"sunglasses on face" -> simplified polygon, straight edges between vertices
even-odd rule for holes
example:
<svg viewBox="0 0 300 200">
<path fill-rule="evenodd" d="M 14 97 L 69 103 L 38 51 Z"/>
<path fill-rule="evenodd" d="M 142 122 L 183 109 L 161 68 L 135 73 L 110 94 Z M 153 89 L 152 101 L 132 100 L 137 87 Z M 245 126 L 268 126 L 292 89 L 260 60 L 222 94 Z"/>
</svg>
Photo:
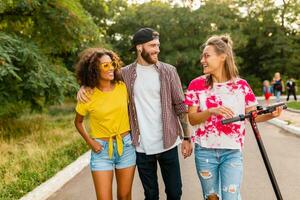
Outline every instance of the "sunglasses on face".
<svg viewBox="0 0 300 200">
<path fill-rule="evenodd" d="M 105 71 L 109 71 L 112 67 L 114 71 L 117 67 L 118 69 L 118 65 L 117 62 L 113 61 L 112 62 L 108 62 L 102 63 L 99 64 L 99 68 Z"/>
</svg>

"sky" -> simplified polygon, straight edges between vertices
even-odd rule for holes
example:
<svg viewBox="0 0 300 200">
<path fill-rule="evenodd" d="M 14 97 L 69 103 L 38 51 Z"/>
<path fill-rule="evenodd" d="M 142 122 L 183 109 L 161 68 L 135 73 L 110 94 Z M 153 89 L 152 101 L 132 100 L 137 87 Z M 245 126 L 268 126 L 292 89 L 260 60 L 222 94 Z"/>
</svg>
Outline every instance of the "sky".
<svg viewBox="0 0 300 200">
<path fill-rule="evenodd" d="M 152 1 L 150 0 L 128 0 L 128 3 L 136 3 L 143 4 L 141 3 Z M 200 7 L 200 0 L 194 0 L 193 3 L 193 8 L 196 9 Z M 275 4 L 277 5 L 281 5 L 283 4 L 283 0 L 275 0 Z M 182 3 L 181 2 L 183 1 L 179 0 L 174 0 L 174 2 Z"/>
</svg>

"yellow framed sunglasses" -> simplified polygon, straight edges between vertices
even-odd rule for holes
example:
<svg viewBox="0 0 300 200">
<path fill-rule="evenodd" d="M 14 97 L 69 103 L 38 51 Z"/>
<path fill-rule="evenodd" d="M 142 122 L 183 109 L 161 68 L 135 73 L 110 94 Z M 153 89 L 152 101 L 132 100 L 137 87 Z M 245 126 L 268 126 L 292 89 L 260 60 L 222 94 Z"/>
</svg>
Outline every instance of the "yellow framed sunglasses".
<svg viewBox="0 0 300 200">
<path fill-rule="evenodd" d="M 109 71 L 112 67 L 114 70 L 118 68 L 118 63 L 114 61 L 110 62 L 101 63 L 99 64 L 99 68 L 105 71 Z"/>
</svg>

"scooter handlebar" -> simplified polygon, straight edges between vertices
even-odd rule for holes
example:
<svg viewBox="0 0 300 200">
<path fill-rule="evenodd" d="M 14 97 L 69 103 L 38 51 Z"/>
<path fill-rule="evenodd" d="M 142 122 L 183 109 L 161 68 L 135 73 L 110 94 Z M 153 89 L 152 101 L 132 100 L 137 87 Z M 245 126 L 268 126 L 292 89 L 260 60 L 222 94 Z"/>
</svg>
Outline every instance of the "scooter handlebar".
<svg viewBox="0 0 300 200">
<path fill-rule="evenodd" d="M 275 111 L 277 107 L 281 106 L 283 110 L 284 109 L 287 109 L 287 105 L 286 104 L 282 102 L 283 103 L 278 103 L 270 106 L 264 107 L 260 107 L 260 109 L 258 109 L 258 115 L 263 114 L 271 113 L 271 112 Z"/>
<path fill-rule="evenodd" d="M 276 110 L 276 107 L 282 106 L 283 109 L 286 109 L 287 107 L 288 106 L 284 103 L 279 103 L 270 106 L 264 107 L 258 106 L 257 113 L 257 115 L 265 114 L 270 113 Z M 234 122 L 239 121 L 244 121 L 246 117 L 247 118 L 252 117 L 251 112 L 250 112 L 245 115 L 241 114 L 235 117 L 227 119 L 222 120 L 221 122 L 223 125 Z"/>
<path fill-rule="evenodd" d="M 239 121 L 243 121 L 245 118 L 246 117 L 242 114 L 241 114 L 237 116 L 232 118 L 226 119 L 221 121 L 222 125 L 223 125 L 234 122 Z"/>
</svg>

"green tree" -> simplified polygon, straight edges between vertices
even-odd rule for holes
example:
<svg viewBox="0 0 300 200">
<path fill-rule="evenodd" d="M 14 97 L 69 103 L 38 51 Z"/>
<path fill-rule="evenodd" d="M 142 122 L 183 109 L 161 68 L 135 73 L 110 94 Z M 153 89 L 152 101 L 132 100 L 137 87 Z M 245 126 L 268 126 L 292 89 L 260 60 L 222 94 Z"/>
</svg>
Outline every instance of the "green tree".
<svg viewBox="0 0 300 200">
<path fill-rule="evenodd" d="M 101 40 L 98 29 L 91 16 L 82 6 L 79 0 L 72 1 L 72 2 L 65 0 L 37 0 L 33 1 L 23 0 L 14 0 L 12 1 L 7 1 L 13 3 L 12 5 L 8 4 L 4 10 L 0 13 L 1 19 L 0 27 L 2 31 L 5 31 L 9 33 L 13 33 L 25 38 L 32 40 L 46 52 L 47 54 L 58 55 L 77 52 L 81 47 Z"/>
<path fill-rule="evenodd" d="M 161 50 L 160 56 L 162 61 L 168 62 L 176 67 L 184 85 L 187 86 L 190 80 L 201 74 L 201 70 L 199 66 L 200 46 L 211 34 L 231 33 L 234 38 L 239 38 L 236 43 L 237 47 L 245 44 L 245 37 L 239 33 L 240 25 L 238 20 L 239 16 L 236 8 L 230 8 L 226 2 L 208 2 L 197 10 L 192 10 L 187 7 L 172 7 L 171 5 L 155 1 L 141 5 L 135 4 L 127 8 L 118 16 L 114 20 L 114 24 L 108 29 L 108 38 L 115 49 L 119 51 L 126 63 L 132 62 L 135 56 L 127 50 L 131 47 L 131 38 L 133 33 L 138 29 L 142 27 L 152 27 L 160 32 Z"/>
<path fill-rule="evenodd" d="M 42 110 L 45 105 L 55 103 L 62 101 L 66 94 L 77 89 L 74 76 L 64 67 L 62 67 L 61 63 L 52 63 L 43 55 L 38 47 L 32 43 L 19 38 L 19 37 L 6 34 L 0 33 L 0 100 L 1 104 L 0 108 L 0 117 L 7 116 L 15 116 L 25 109 L 28 104 L 31 108 L 31 110 Z"/>
<path fill-rule="evenodd" d="M 29 105 L 32 109 L 42 110 L 45 105 L 58 102 L 63 100 L 64 95 L 70 94 L 74 95 L 76 84 L 73 73 L 67 70 L 67 68 L 72 71 L 76 55 L 80 50 L 88 46 L 99 45 L 105 45 L 100 29 L 94 21 L 92 14 L 83 7 L 83 1 L 77 0 L 71 2 L 66 0 L 6 0 L 0 2 L 0 29 L 1 33 L 0 52 L 0 74 L 1 108 L 0 115 L 15 114 L 17 110 L 24 110 L 25 106 Z M 100 5 L 106 5 L 105 1 L 98 1 Z M 102 7 L 99 7 L 99 12 L 102 13 Z"/>
<path fill-rule="evenodd" d="M 297 22 L 296 14 L 299 9 L 297 6 L 289 1 L 289 3 L 284 6 L 275 6 L 275 2 L 270 0 L 268 1 L 249 1 L 245 1 L 239 2 L 238 6 L 244 8 L 243 19 L 241 25 L 241 30 L 247 37 L 247 41 L 246 45 L 237 51 L 237 55 L 242 58 L 241 68 L 241 72 L 249 77 L 255 77 L 252 82 L 255 90 L 257 93 L 261 93 L 261 84 L 264 79 L 271 80 L 275 72 L 280 72 L 284 77 L 291 76 L 298 78 L 300 73 L 299 49 L 300 47 L 299 42 L 299 30 L 293 28 Z"/>
<path fill-rule="evenodd" d="M 62 59 L 69 70 L 73 70 L 72 66 L 78 52 L 87 47 L 98 45 L 106 45 L 99 27 L 95 23 L 90 12 L 85 9 L 80 0 L 69 1 L 65 0 L 11 0 L 3 3 L 4 6 L 0 10 L 0 31 L 2 31 L 15 34 L 22 38 L 30 40 L 36 44 L 46 55 L 55 59 Z M 99 13 L 102 13 L 102 7 L 99 7 Z M 99 1 L 104 5 L 107 4 L 103 1 Z"/>
</svg>

